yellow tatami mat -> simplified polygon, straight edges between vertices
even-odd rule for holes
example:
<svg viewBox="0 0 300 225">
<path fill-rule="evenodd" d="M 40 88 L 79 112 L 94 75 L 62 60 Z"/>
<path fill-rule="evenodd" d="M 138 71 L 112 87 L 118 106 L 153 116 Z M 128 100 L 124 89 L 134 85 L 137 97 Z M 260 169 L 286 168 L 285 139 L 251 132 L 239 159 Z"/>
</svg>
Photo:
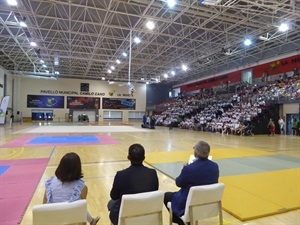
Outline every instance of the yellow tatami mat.
<svg viewBox="0 0 300 225">
<path fill-rule="evenodd" d="M 273 153 L 252 149 L 215 148 L 211 153 L 213 160 L 218 161 L 222 175 L 218 181 L 225 183 L 225 190 L 223 200 L 223 209 L 241 221 L 245 221 L 280 213 L 300 208 L 300 170 L 297 159 L 276 155 Z M 192 151 L 178 151 L 176 152 L 159 152 L 147 153 L 145 161 L 164 173 L 175 179 L 179 174 L 182 168 L 182 162 L 187 162 Z"/>
<path fill-rule="evenodd" d="M 262 217 L 300 208 L 300 168 L 292 169 L 262 173 L 255 174 L 221 177 L 219 181 L 225 183 L 225 190 L 223 200 L 223 209 L 240 220 L 244 221 L 257 218 Z"/>
<path fill-rule="evenodd" d="M 214 159 L 235 158 L 245 157 L 258 156 L 263 156 L 274 155 L 274 153 L 247 148 L 240 148 L 236 149 L 232 148 L 215 148 L 211 151 L 211 155 Z M 163 163 L 178 162 L 187 162 L 189 158 L 190 155 L 193 154 L 193 151 L 176 151 L 174 152 L 150 152 L 146 154 L 146 158 L 145 161 L 149 164 Z"/>
</svg>

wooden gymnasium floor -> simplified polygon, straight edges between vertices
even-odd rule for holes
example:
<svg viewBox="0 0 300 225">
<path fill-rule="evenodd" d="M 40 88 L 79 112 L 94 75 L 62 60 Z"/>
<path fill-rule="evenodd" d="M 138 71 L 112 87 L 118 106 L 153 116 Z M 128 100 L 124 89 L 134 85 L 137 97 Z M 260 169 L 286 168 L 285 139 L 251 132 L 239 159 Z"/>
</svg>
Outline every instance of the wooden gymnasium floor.
<svg viewBox="0 0 300 225">
<path fill-rule="evenodd" d="M 127 157 L 128 146 L 134 143 L 140 143 L 145 147 L 147 160 L 147 154 L 152 155 L 156 152 L 172 152 L 185 151 L 192 153 L 194 144 L 200 140 L 207 141 L 211 146 L 211 151 L 213 155 L 214 148 L 224 147 L 231 148 L 242 152 L 246 149 L 256 149 L 277 155 L 290 156 L 300 159 L 300 137 L 281 135 L 270 137 L 266 135 L 250 136 L 244 137 L 194 131 L 177 129 L 169 130 L 164 127 L 159 127 L 155 130 L 145 129 L 140 129 L 140 122 L 131 122 L 127 124 L 119 122 L 104 122 L 97 124 L 91 124 L 87 125 L 67 123 L 51 123 L 47 124 L 39 123 L 14 123 L 11 129 L 8 124 L 0 126 L 0 160 L 9 160 L 43 158 L 50 158 L 46 169 L 26 211 L 20 224 L 25 225 L 32 224 L 32 218 L 31 211 L 33 205 L 42 203 L 44 189 L 44 183 L 46 179 L 53 175 L 56 168 L 62 156 L 66 153 L 71 151 L 79 154 L 82 160 L 83 170 L 87 185 L 89 190 L 88 197 L 88 208 L 91 214 L 95 216 L 100 215 L 102 220 L 97 224 L 110 225 L 106 205 L 109 199 L 109 194 L 115 173 L 119 170 L 126 168 L 129 164 Z M 224 211 L 224 224 L 241 225 L 300 225 L 300 210 L 292 211 L 258 219 L 242 222 Z M 50 142 L 46 144 L 26 145 L 24 141 L 17 141 L 31 137 L 62 136 L 86 136 L 88 135 L 97 135 L 106 140 L 99 144 L 63 144 L 61 145 Z M 177 190 L 173 179 L 158 171 L 160 183 L 160 189 L 164 191 L 173 191 Z M 218 224 L 217 218 L 212 218 L 202 222 L 203 225 L 213 225 Z M 165 224 L 168 225 L 168 212 L 164 209 L 163 219 Z"/>
</svg>

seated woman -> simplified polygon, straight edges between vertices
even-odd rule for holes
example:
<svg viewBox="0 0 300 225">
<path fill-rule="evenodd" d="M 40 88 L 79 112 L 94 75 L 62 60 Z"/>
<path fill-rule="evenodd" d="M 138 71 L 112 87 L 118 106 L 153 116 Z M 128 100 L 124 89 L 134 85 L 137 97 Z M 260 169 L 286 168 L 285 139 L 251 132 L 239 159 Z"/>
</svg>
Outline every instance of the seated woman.
<svg viewBox="0 0 300 225">
<path fill-rule="evenodd" d="M 75 153 L 71 152 L 66 154 L 61 160 L 55 172 L 55 176 L 53 176 L 47 180 L 45 184 L 46 188 L 44 195 L 43 203 L 73 202 L 82 199 L 86 199 L 88 191 L 87 187 L 84 183 L 83 176 L 81 168 L 81 161 L 79 156 Z M 87 214 L 87 221 L 92 225 L 96 225 L 100 218 L 100 217 L 93 218 L 88 212 Z"/>
</svg>

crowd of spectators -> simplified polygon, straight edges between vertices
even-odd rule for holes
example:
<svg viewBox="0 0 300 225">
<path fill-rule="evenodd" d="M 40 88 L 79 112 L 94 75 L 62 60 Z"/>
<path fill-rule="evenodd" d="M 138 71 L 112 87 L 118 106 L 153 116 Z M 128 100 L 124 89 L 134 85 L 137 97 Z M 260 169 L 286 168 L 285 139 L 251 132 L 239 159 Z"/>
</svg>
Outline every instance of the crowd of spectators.
<svg viewBox="0 0 300 225">
<path fill-rule="evenodd" d="M 222 100 L 222 96 L 214 94 L 213 92 L 203 92 L 192 95 L 185 96 L 170 100 L 161 104 L 160 107 L 165 109 L 159 114 L 155 115 L 156 125 L 160 126 L 177 127 L 184 129 L 189 129 L 220 133 L 244 135 L 247 134 L 253 134 L 251 131 L 253 121 L 262 111 L 268 102 L 284 98 L 286 100 L 300 99 L 300 74 L 298 69 L 294 69 L 291 76 L 289 76 L 285 73 L 276 77 L 274 81 L 265 82 L 261 85 L 253 84 L 254 85 L 247 84 L 239 85 L 240 87 L 237 92 L 231 95 L 226 95 Z"/>
</svg>

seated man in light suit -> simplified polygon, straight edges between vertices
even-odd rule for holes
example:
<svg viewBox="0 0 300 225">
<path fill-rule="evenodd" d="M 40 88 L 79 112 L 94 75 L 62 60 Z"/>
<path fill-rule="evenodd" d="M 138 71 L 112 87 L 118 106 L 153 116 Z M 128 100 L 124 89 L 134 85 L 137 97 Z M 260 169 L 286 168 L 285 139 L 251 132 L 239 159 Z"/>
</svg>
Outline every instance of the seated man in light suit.
<svg viewBox="0 0 300 225">
<path fill-rule="evenodd" d="M 129 147 L 128 154 L 128 158 L 132 165 L 122 171 L 118 171 L 114 179 L 113 185 L 110 194 L 111 199 L 108 204 L 108 209 L 110 212 L 109 217 L 113 225 L 117 225 L 122 195 L 127 194 L 135 194 L 145 192 L 155 191 L 158 190 L 159 184 L 156 170 L 146 167 L 142 164 L 145 158 L 145 151 L 142 145 L 138 144 L 134 144 Z"/>
<path fill-rule="evenodd" d="M 184 222 L 179 218 L 184 214 L 185 206 L 190 187 L 194 186 L 203 185 L 207 185 L 211 184 L 218 183 L 219 173 L 219 169 L 218 164 L 208 159 L 210 151 L 210 147 L 209 144 L 203 141 L 199 141 L 194 147 L 194 155 L 196 159 L 190 164 L 184 166 L 180 174 L 176 179 L 176 185 L 181 188 L 178 192 L 165 192 L 164 203 L 167 208 L 167 202 L 171 202 L 172 209 L 173 213 L 173 222 L 180 225 L 184 225 Z"/>
</svg>

